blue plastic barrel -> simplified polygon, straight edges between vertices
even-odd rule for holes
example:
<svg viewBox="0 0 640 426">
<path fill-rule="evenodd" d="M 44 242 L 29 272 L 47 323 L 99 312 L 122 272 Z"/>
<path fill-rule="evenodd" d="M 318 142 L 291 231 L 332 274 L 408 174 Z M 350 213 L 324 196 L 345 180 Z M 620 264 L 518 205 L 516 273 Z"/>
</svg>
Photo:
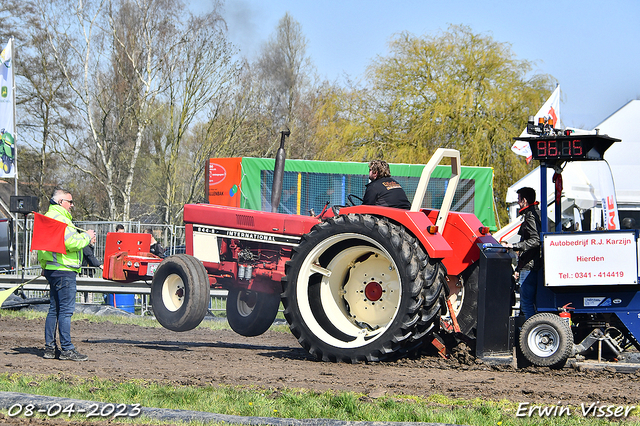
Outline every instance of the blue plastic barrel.
<svg viewBox="0 0 640 426">
<path fill-rule="evenodd" d="M 135 295 L 133 294 L 114 294 L 108 293 L 108 304 L 122 310 L 127 312 L 134 313 Z"/>
</svg>

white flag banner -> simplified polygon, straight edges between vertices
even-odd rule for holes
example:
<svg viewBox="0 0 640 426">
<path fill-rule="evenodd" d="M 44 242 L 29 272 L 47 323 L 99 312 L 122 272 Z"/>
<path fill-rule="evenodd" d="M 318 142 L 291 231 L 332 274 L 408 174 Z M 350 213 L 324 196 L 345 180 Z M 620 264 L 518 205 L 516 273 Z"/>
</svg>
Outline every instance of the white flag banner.
<svg viewBox="0 0 640 426">
<path fill-rule="evenodd" d="M 602 164 L 598 174 L 598 186 L 601 196 L 601 201 L 603 212 L 603 220 L 604 218 L 603 228 L 607 230 L 616 230 L 620 229 L 619 212 L 618 212 L 615 188 L 609 164 L 606 162 L 597 162 Z"/>
<path fill-rule="evenodd" d="M 538 123 L 539 118 L 553 119 L 554 126 L 558 125 L 560 116 L 560 86 L 558 85 L 554 91 L 535 116 L 534 119 L 534 123 Z M 515 141 L 511 148 L 514 153 L 527 157 L 527 164 L 532 160 L 532 153 L 528 142 L 520 141 Z M 519 137 L 525 137 L 530 136 L 527 131 L 526 126 Z"/>
<path fill-rule="evenodd" d="M 0 54 L 0 159 L 0 178 L 15 178 L 15 130 L 14 105 L 15 101 L 14 88 L 14 74 L 12 53 L 13 49 L 13 39 L 10 39 L 6 46 Z"/>
<path fill-rule="evenodd" d="M 529 142 L 523 141 L 515 141 L 511 148 L 511 149 L 514 153 L 518 155 L 525 156 L 526 158 L 527 164 L 531 161 L 532 157 L 532 151 L 531 151 Z"/>
</svg>

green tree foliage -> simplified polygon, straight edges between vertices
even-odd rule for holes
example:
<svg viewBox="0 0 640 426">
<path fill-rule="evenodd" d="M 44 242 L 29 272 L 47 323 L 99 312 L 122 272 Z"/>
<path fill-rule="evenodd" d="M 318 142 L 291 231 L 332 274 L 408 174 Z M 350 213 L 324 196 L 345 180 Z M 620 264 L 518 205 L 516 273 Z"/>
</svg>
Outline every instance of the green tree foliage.
<svg viewBox="0 0 640 426">
<path fill-rule="evenodd" d="M 368 68 L 369 89 L 342 90 L 337 88 L 325 92 L 326 103 L 316 116 L 316 120 L 327 125 L 320 137 L 330 141 L 321 156 L 328 159 L 345 159 L 368 160 L 379 157 L 394 162 L 425 163 L 438 147 L 454 148 L 461 152 L 463 164 L 493 167 L 495 196 L 502 208 L 507 187 L 531 169 L 524 160 L 511 152 L 512 138 L 520 135 L 529 115 L 534 115 L 550 93 L 554 85 L 549 75 L 531 74 L 533 66 L 531 62 L 516 59 L 509 45 L 495 41 L 491 36 L 473 33 L 469 27 L 452 25 L 448 30 L 435 36 L 419 37 L 403 32 L 391 41 L 389 55 L 377 58 Z"/>
</svg>

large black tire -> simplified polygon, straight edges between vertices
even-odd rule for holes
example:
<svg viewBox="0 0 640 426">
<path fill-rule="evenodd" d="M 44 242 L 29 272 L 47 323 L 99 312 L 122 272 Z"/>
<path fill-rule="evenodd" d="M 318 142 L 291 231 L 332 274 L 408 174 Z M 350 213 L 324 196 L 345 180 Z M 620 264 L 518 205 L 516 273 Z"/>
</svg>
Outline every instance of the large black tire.
<svg viewBox="0 0 640 426">
<path fill-rule="evenodd" d="M 424 301 L 420 311 L 415 331 L 410 340 L 411 344 L 407 349 L 413 352 L 421 348 L 426 341 L 426 338 L 438 330 L 439 325 L 436 319 L 446 311 L 446 296 L 444 291 L 446 284 L 446 269 L 440 262 L 436 262 L 432 260 L 428 260 L 427 264 L 422 270 L 422 281 L 435 284 L 423 287 L 422 296 Z"/>
<path fill-rule="evenodd" d="M 237 289 L 230 289 L 227 298 L 226 307 L 227 319 L 229 324 L 234 331 L 242 336 L 251 337 L 260 335 L 267 331 L 272 324 L 277 314 L 280 303 L 280 294 L 259 293 L 254 291 L 248 291 Z"/>
<path fill-rule="evenodd" d="M 469 340 L 475 340 L 477 328 L 478 281 L 479 279 L 479 261 L 470 266 L 462 273 L 456 289 L 450 289 L 450 294 L 456 293 L 456 300 L 453 304 L 454 311 L 460 329 L 460 333 L 465 336 Z"/>
<path fill-rule="evenodd" d="M 192 256 L 184 254 L 179 254 L 164 259 L 158 267 L 153 277 L 151 293 L 153 303 L 152 307 L 156 318 L 163 327 L 175 331 L 187 331 L 193 329 L 202 321 L 208 310 L 209 300 L 209 281 L 207 273 L 201 262 Z"/>
<path fill-rule="evenodd" d="M 569 324 L 557 315 L 550 313 L 539 313 L 528 319 L 523 325 L 520 333 L 519 340 L 520 347 L 525 358 L 533 364 L 537 366 L 545 366 L 553 368 L 562 368 L 565 364 L 568 358 L 572 355 L 574 342 L 573 335 Z"/>
<path fill-rule="evenodd" d="M 310 354 L 323 361 L 343 362 L 377 361 L 401 355 L 406 347 L 415 343 L 413 339 L 419 321 L 429 323 L 439 319 L 442 283 L 436 280 L 437 274 L 424 272 L 425 267 L 431 264 L 424 253 L 416 249 L 415 239 L 402 228 L 385 219 L 367 215 L 349 214 L 331 218 L 314 227 L 293 250 L 292 260 L 286 263 L 283 295 L 284 313 L 292 332 L 299 342 Z M 423 296 L 424 288 L 437 295 L 426 302 Z M 430 281 L 423 281 L 426 276 L 432 277 Z"/>
</svg>

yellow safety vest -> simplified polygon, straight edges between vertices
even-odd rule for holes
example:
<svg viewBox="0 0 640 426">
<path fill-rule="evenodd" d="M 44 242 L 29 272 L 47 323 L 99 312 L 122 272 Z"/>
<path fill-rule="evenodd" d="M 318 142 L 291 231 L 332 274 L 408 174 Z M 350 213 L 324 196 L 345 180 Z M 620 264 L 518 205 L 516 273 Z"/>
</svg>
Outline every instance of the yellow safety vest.
<svg viewBox="0 0 640 426">
<path fill-rule="evenodd" d="M 67 226 L 64 237 L 67 254 L 44 251 L 38 251 L 38 260 L 42 268 L 48 270 L 58 270 L 71 271 L 79 273 L 82 265 L 83 255 L 82 249 L 90 243 L 90 238 L 88 234 L 84 232 L 79 232 L 72 226 Z M 59 205 L 50 205 L 49 209 L 45 216 L 55 219 L 68 225 L 72 225 L 72 216 L 68 211 Z"/>
</svg>

